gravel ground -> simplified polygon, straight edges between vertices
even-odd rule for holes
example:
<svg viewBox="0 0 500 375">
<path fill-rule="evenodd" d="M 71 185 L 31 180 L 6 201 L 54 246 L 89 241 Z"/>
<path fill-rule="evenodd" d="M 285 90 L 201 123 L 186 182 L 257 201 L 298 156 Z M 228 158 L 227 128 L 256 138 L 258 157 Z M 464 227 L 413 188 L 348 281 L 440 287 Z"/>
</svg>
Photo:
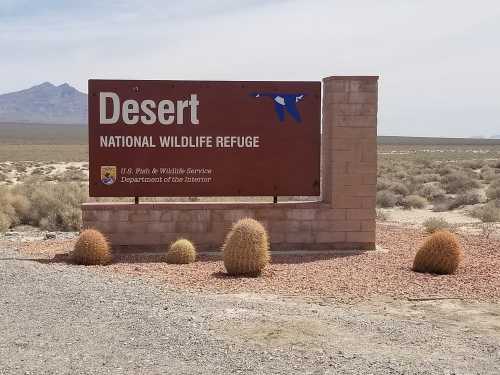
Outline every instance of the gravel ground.
<svg viewBox="0 0 500 375">
<path fill-rule="evenodd" d="M 464 261 L 455 275 L 441 276 L 415 273 L 411 269 L 413 258 L 418 248 L 427 235 L 417 228 L 384 224 L 379 224 L 377 228 L 377 242 L 387 252 L 369 252 L 359 255 L 332 258 L 313 256 L 274 256 L 273 261 L 260 278 L 234 278 L 225 276 L 223 262 L 213 257 L 202 256 L 198 262 L 188 265 L 170 265 L 165 263 L 162 255 L 140 255 L 116 256 L 113 264 L 107 267 L 91 267 L 98 273 L 119 273 L 146 279 L 157 279 L 163 284 L 180 290 L 207 291 L 226 293 L 239 293 L 244 292 L 289 295 L 310 295 L 326 297 L 342 302 L 351 302 L 376 297 L 409 298 L 448 297 L 492 302 L 500 300 L 500 239 L 459 233 L 459 238 L 464 248 Z M 23 253 L 41 255 L 49 257 L 56 253 L 64 253 L 70 250 L 73 242 L 68 240 L 56 240 L 54 241 L 33 241 L 20 246 Z"/>
<path fill-rule="evenodd" d="M 272 374 L 500 374 L 500 306 L 496 303 L 453 300 L 422 301 L 393 300 L 379 297 L 347 304 L 329 298 L 315 297 L 304 291 L 301 296 L 287 297 L 271 294 L 255 294 L 247 293 L 227 294 L 173 290 L 164 279 L 135 277 L 119 272 L 110 272 L 110 267 L 85 267 L 45 261 L 12 250 L 16 244 L 3 242 L 0 248 L 0 374 L 47 373 L 158 374 L 162 373 L 183 374 L 228 374 L 237 373 Z M 212 277 L 211 281 L 224 280 L 232 285 L 235 280 L 254 282 L 259 279 L 231 279 Z M 59 252 L 68 244 L 68 239 L 60 242 Z"/>
</svg>

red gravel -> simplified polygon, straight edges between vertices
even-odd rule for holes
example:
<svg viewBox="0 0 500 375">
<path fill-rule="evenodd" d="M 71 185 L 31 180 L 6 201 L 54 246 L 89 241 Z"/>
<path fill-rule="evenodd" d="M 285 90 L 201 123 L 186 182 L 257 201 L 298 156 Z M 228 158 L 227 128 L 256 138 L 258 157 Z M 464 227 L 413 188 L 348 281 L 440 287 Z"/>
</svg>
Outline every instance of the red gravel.
<svg viewBox="0 0 500 375">
<path fill-rule="evenodd" d="M 116 257 L 114 264 L 106 267 L 91 267 L 100 272 L 110 272 L 123 273 L 138 277 L 159 279 L 168 287 L 192 290 L 209 290 L 214 292 L 235 293 L 245 292 L 328 297 L 347 301 L 379 296 L 399 298 L 424 298 L 428 297 L 459 298 L 489 301 L 497 301 L 500 297 L 500 240 L 471 235 L 458 235 L 464 249 L 464 260 L 455 275 L 441 275 L 421 274 L 411 271 L 412 260 L 419 246 L 423 241 L 426 234 L 415 228 L 378 224 L 377 229 L 377 244 L 389 252 L 369 252 L 359 255 L 340 257 L 310 256 L 274 256 L 271 263 L 260 278 L 234 278 L 225 275 L 222 261 L 202 255 L 197 262 L 189 265 L 170 265 L 163 262 L 159 255 L 156 259 L 139 255 L 123 255 Z M 45 241 L 26 244 L 21 247 L 22 252 L 52 254 L 61 252 L 64 247 L 67 251 L 72 245 L 72 241 Z"/>
</svg>

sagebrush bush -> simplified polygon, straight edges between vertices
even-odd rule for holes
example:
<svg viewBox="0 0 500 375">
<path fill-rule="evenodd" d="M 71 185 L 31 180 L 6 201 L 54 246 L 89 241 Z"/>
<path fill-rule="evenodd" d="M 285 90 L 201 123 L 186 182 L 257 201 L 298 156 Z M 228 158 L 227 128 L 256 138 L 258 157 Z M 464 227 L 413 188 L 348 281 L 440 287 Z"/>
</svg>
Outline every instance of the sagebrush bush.
<svg viewBox="0 0 500 375">
<path fill-rule="evenodd" d="M 261 223 L 251 218 L 246 218 L 240 220 L 234 224 L 227 236 L 224 244 L 222 248 L 225 269 L 229 275 L 247 275 L 254 276 L 259 275 L 270 260 L 269 249 L 269 241 L 267 232 Z"/>
<path fill-rule="evenodd" d="M 405 196 L 409 194 L 409 190 L 407 186 L 405 184 L 398 182 L 397 182 L 390 185 L 389 190 L 395 193 L 404 197 Z"/>
<path fill-rule="evenodd" d="M 452 194 L 463 193 L 473 189 L 479 188 L 480 186 L 479 182 L 464 172 L 455 172 L 444 175 L 440 181 L 447 192 Z"/>
<path fill-rule="evenodd" d="M 417 191 L 417 194 L 431 201 L 444 198 L 446 193 L 445 190 L 441 188 L 441 186 L 439 182 L 429 182 L 431 183 L 426 183 L 420 186 Z"/>
<path fill-rule="evenodd" d="M 450 224 L 443 218 L 428 218 L 422 224 L 424 228 L 427 233 L 433 233 L 437 231 L 442 230 L 448 229 L 450 228 Z"/>
<path fill-rule="evenodd" d="M 495 179 L 497 180 L 492 181 L 488 187 L 486 191 L 486 196 L 488 200 L 496 200 L 496 199 L 500 200 L 500 179 Z"/>
<path fill-rule="evenodd" d="M 167 263 L 172 264 L 186 264 L 194 262 L 196 258 L 196 250 L 193 244 L 189 240 L 185 239 L 178 239 L 170 245 L 166 255 L 166 259 Z"/>
<path fill-rule="evenodd" d="M 389 180 L 384 178 L 378 178 L 377 181 L 377 191 L 386 190 L 391 186 L 392 182 L 392 181 Z"/>
<path fill-rule="evenodd" d="M 5 232 L 10 228 L 11 224 L 11 222 L 8 216 L 2 212 L 0 210 L 0 233 L 4 233 Z"/>
<path fill-rule="evenodd" d="M 75 263 L 85 265 L 102 265 L 109 264 L 112 259 L 110 247 L 107 240 L 101 232 L 93 229 L 88 229 L 83 231 L 82 231 L 70 255 L 70 257 Z"/>
<path fill-rule="evenodd" d="M 485 160 L 483 159 L 474 159 L 470 160 L 466 160 L 462 162 L 462 166 L 465 168 L 467 168 L 475 170 L 479 169 L 483 167 L 485 163 Z"/>
<path fill-rule="evenodd" d="M 439 173 L 442 177 L 443 176 L 457 172 L 457 168 L 455 166 L 447 165 L 442 165 L 442 166 L 438 168 L 438 175 Z"/>
<path fill-rule="evenodd" d="M 494 168 L 488 167 L 490 166 L 486 166 L 482 168 L 480 172 L 480 177 L 482 180 L 489 181 L 494 180 L 497 175 Z"/>
<path fill-rule="evenodd" d="M 480 203 L 482 198 L 481 194 L 477 191 L 470 191 L 465 193 L 459 194 L 456 197 L 443 199 L 435 203 L 433 211 L 437 212 L 441 212 L 453 210 L 463 206 L 470 205 L 474 205 Z"/>
<path fill-rule="evenodd" d="M 52 177 L 56 180 L 62 182 L 72 182 L 87 181 L 88 177 L 85 172 L 82 171 L 73 166 L 74 167 L 71 166 L 61 173 L 54 176 Z"/>
<path fill-rule="evenodd" d="M 462 250 L 458 240 L 455 235 L 447 231 L 437 231 L 428 238 L 420 248 L 415 256 L 413 264 L 413 270 L 417 272 L 421 272 L 441 274 L 453 274 L 458 267 L 463 257 Z"/>
<path fill-rule="evenodd" d="M 408 196 L 404 198 L 400 201 L 400 205 L 404 208 L 406 209 L 410 209 L 414 208 L 421 209 L 426 207 L 428 203 L 426 199 L 420 196 L 416 195 L 408 195 Z"/>
<path fill-rule="evenodd" d="M 470 192 L 463 193 L 456 196 L 453 201 L 454 203 L 452 209 L 467 205 L 473 205 L 477 204 L 481 202 L 481 194 L 477 191 L 468 191 Z"/>
<path fill-rule="evenodd" d="M 435 173 L 428 173 L 424 174 L 419 174 L 415 176 L 412 178 L 413 182 L 417 185 L 425 184 L 426 183 L 439 181 L 440 177 L 440 175 Z"/>
<path fill-rule="evenodd" d="M 29 212 L 30 206 L 29 202 L 26 197 L 16 193 L 10 188 L 6 187 L 0 187 L 0 212 L 4 217 L 4 226 L 7 222 L 9 227 L 14 226 L 20 224 L 22 216 Z"/>
<path fill-rule="evenodd" d="M 492 222 L 496 222 L 500 221 L 500 208 L 496 206 L 493 202 L 489 203 L 479 207 L 475 207 L 470 213 L 471 216 L 479 219 L 483 222 L 489 223 Z"/>
<path fill-rule="evenodd" d="M 24 196 L 30 204 L 29 211 L 20 214 L 20 222 L 33 225 L 49 230 L 60 230 L 64 231 L 79 230 L 82 222 L 80 205 L 87 200 L 87 189 L 85 185 L 71 182 L 65 183 L 40 182 L 40 180 L 29 180 L 24 183 L 14 187 L 12 191 L 18 195 Z"/>
<path fill-rule="evenodd" d="M 450 198 L 444 197 L 446 198 L 441 198 L 434 201 L 432 211 L 437 212 L 442 212 L 449 211 L 450 209 L 453 205 L 454 198 Z"/>
<path fill-rule="evenodd" d="M 393 192 L 389 190 L 382 190 L 377 192 L 376 197 L 376 203 L 378 207 L 386 208 L 390 208 L 395 206 L 398 200 L 398 196 Z"/>
</svg>

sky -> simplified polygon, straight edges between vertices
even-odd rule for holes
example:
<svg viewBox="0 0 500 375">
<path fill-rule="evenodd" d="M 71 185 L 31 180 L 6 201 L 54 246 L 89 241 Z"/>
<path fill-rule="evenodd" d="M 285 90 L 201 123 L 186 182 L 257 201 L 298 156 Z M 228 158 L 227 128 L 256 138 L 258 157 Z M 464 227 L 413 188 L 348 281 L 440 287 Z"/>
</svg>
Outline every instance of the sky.
<svg viewBox="0 0 500 375">
<path fill-rule="evenodd" d="M 500 135 L 500 0 L 490 0 L 201 0 L 164 1 L 118 0 L 112 1 L 96 0 L 0 0 L 0 93 L 21 90 L 46 81 L 58 84 L 66 82 L 86 93 L 89 78 L 203 80 L 317 80 L 334 75 L 379 75 L 379 135 L 470 137 Z"/>
</svg>

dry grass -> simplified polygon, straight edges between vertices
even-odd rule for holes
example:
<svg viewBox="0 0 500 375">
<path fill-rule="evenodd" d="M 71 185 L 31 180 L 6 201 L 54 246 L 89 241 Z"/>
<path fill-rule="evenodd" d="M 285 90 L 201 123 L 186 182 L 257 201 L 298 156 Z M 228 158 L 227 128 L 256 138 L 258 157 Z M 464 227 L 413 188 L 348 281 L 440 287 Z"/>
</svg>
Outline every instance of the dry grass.
<svg viewBox="0 0 500 375">
<path fill-rule="evenodd" d="M 450 228 L 450 224 L 443 218 L 429 218 L 423 222 L 423 226 L 426 232 L 429 233 L 433 233 L 437 231 L 442 230 L 448 229 Z"/>
<path fill-rule="evenodd" d="M 44 182 L 43 180 L 30 178 L 25 182 L 9 187 L 0 187 L 0 213 L 8 218 L 8 228 L 20 224 L 28 224 L 38 226 L 43 229 L 70 231 L 79 230 L 82 222 L 80 205 L 87 200 L 87 188 L 85 185 L 76 183 L 56 183 Z"/>
</svg>

